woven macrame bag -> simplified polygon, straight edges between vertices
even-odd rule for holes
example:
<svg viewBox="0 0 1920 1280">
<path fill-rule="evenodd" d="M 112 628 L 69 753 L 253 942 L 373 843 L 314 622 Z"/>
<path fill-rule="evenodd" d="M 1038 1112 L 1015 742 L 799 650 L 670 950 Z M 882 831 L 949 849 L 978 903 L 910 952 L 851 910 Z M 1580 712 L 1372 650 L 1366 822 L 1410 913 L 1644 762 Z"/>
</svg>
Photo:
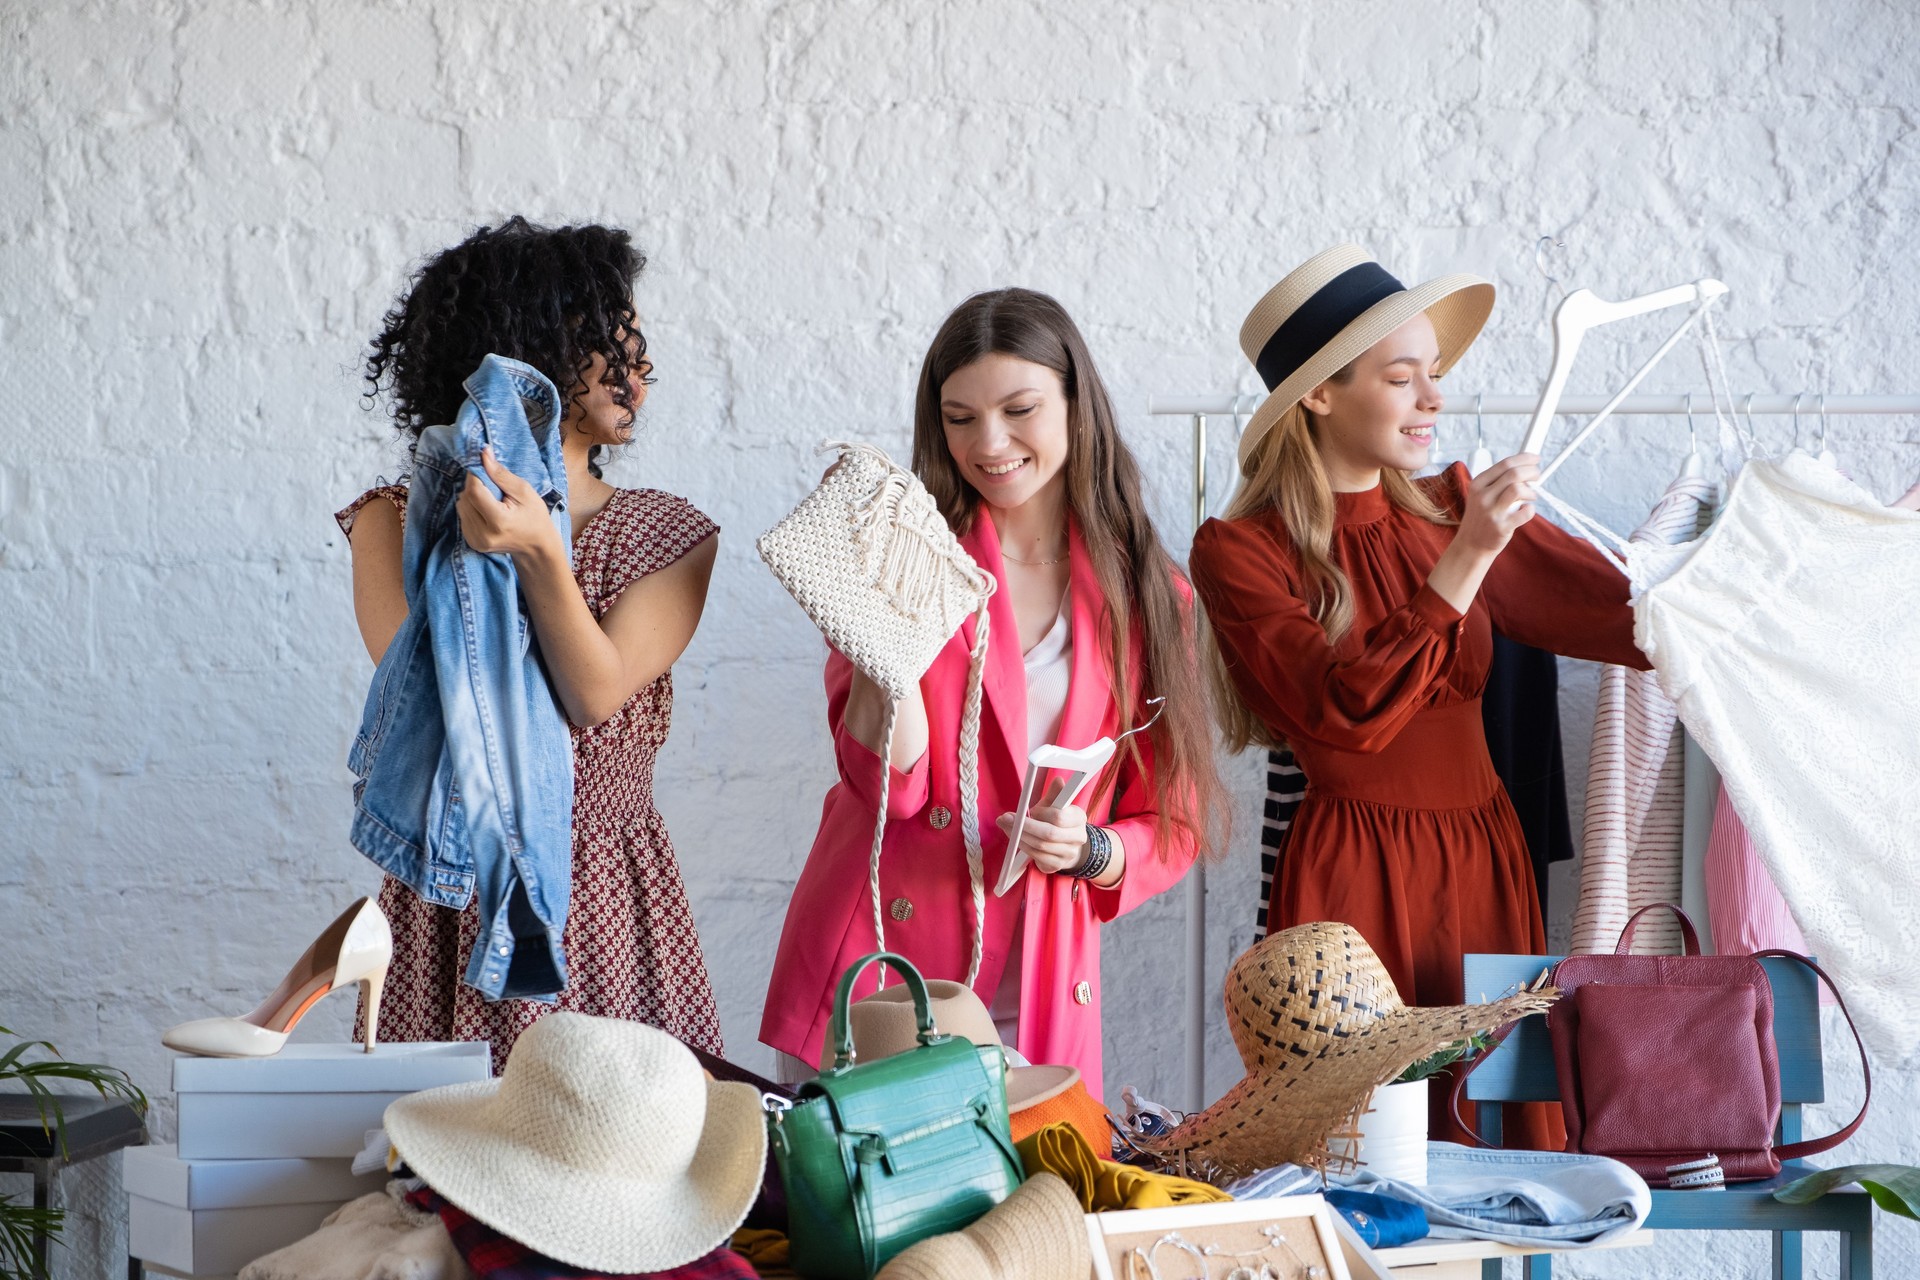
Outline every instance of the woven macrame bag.
<svg viewBox="0 0 1920 1280">
<path fill-rule="evenodd" d="M 880 754 L 881 786 L 869 863 L 869 885 L 876 949 L 886 949 L 879 874 L 890 778 L 889 764 L 899 701 L 908 695 L 970 613 L 975 615 L 974 637 L 958 748 L 960 819 L 975 915 L 968 985 L 976 981 L 982 957 L 985 911 L 984 870 L 978 816 L 978 748 L 983 676 L 989 641 L 988 601 L 997 583 L 966 553 L 920 480 L 872 444 L 828 442 L 821 451 L 839 453 L 841 459 L 796 509 L 756 541 L 760 556 L 818 626 L 829 643 L 889 696 Z"/>
</svg>

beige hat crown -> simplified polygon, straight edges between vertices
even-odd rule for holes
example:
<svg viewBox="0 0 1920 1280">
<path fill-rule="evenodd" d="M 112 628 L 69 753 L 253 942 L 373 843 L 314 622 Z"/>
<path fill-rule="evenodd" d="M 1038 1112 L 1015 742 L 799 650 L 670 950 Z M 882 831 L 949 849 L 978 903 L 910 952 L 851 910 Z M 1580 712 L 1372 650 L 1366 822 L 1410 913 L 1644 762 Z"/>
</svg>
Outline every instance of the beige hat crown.
<svg viewBox="0 0 1920 1280">
<path fill-rule="evenodd" d="M 960 1037 L 980 1046 L 999 1046 L 1006 1051 L 1010 1066 L 1006 1080 L 1009 1109 L 1013 1114 L 1061 1095 L 1081 1079 L 1078 1069 L 1063 1065 L 1029 1065 L 1021 1056 L 1003 1044 L 988 1008 L 971 986 L 948 980 L 930 979 L 925 982 L 934 1023 L 939 1032 Z M 918 1029 L 910 988 L 898 984 L 875 992 L 849 1005 L 849 1022 L 858 1061 L 884 1058 L 910 1050 L 918 1044 Z M 822 1046 L 821 1070 L 827 1070 L 834 1061 L 834 1047 L 828 1042 Z"/>
<path fill-rule="evenodd" d="M 1490 282 L 1470 274 L 1451 274 L 1407 289 L 1356 245 L 1343 244 L 1314 255 L 1273 286 L 1252 308 L 1239 331 L 1242 351 L 1259 372 L 1270 393 L 1251 417 L 1241 437 L 1239 457 L 1245 471 L 1257 445 L 1288 408 L 1399 327 L 1423 312 L 1431 318 L 1439 346 L 1442 373 L 1455 363 L 1480 332 L 1492 308 L 1495 292 Z"/>
<path fill-rule="evenodd" d="M 740 1224 L 759 1190 L 767 1150 L 759 1094 L 749 1085 L 708 1079 L 690 1049 L 663 1031 L 634 1022 L 559 1011 L 541 1017 L 517 1039 L 500 1078 L 425 1091 L 393 1102 L 384 1123 L 401 1158 L 440 1195 L 481 1222 L 554 1260 L 611 1274 L 647 1273 L 680 1266 L 713 1251 Z"/>
</svg>

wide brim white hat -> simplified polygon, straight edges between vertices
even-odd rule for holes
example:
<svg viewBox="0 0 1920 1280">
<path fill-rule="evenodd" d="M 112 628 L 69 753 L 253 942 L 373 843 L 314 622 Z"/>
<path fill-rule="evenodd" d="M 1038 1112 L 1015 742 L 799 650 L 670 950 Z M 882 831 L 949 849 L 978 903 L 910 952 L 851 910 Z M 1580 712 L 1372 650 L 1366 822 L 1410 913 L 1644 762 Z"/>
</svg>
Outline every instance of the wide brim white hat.
<svg viewBox="0 0 1920 1280">
<path fill-rule="evenodd" d="M 1482 330 L 1494 304 L 1494 285 L 1480 277 L 1463 273 L 1445 275 L 1407 289 L 1355 245 L 1343 244 L 1314 255 L 1268 291 L 1250 311 L 1239 334 L 1242 350 L 1260 373 L 1270 392 L 1250 417 L 1239 443 L 1239 462 L 1244 473 L 1256 448 L 1281 415 L 1312 390 L 1418 314 L 1426 313 L 1432 321 L 1440 351 L 1439 372 L 1450 370 Z"/>
<path fill-rule="evenodd" d="M 744 1219 L 761 1187 L 767 1148 L 761 1098 L 751 1085 L 710 1080 L 690 1050 L 665 1032 L 641 1024 L 562 1011 L 545 1016 L 518 1037 L 501 1078 L 428 1090 L 397 1100 L 385 1112 L 385 1127 L 401 1159 L 443 1198 L 494 1230 L 556 1261 L 615 1275 L 663 1271 L 695 1261 L 726 1242 Z"/>
</svg>

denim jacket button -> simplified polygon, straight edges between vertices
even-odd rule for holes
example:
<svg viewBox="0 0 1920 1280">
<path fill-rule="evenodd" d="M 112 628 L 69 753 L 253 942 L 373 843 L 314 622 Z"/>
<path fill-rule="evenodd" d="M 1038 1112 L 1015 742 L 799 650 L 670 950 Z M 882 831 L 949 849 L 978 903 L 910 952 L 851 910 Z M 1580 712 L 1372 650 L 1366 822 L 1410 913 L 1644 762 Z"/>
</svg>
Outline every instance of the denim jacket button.
<svg viewBox="0 0 1920 1280">
<path fill-rule="evenodd" d="M 497 954 L 503 957 L 510 955 L 510 949 L 506 946 L 502 946 L 497 949 Z"/>
<path fill-rule="evenodd" d="M 950 823 L 953 816 L 947 807 L 940 805 L 935 805 L 929 815 L 930 825 L 937 830 L 944 830 Z"/>
</svg>

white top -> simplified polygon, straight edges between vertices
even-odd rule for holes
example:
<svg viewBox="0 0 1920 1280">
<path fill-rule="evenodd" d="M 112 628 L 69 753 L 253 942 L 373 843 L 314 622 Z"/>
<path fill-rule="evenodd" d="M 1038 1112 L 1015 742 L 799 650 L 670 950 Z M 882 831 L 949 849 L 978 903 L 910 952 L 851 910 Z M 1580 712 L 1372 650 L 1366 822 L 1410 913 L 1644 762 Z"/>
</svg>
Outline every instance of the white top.
<svg viewBox="0 0 1920 1280">
<path fill-rule="evenodd" d="M 1069 688 L 1072 656 L 1071 589 L 1063 592 L 1058 615 L 1049 630 L 1023 655 L 1027 693 L 1027 734 L 1029 751 L 1055 741 L 1060 730 Z M 1024 896 L 1015 911 L 1012 939 L 1005 968 L 991 1004 L 991 1012 L 1002 1042 L 1010 1047 L 1016 1045 L 1023 950 Z"/>
<path fill-rule="evenodd" d="M 1054 742 L 1060 729 L 1069 687 L 1072 652 L 1071 616 L 1071 588 L 1062 593 L 1059 611 L 1051 627 L 1023 656 L 1027 694 L 1027 744 L 1030 752 L 1042 745 Z"/>
</svg>

